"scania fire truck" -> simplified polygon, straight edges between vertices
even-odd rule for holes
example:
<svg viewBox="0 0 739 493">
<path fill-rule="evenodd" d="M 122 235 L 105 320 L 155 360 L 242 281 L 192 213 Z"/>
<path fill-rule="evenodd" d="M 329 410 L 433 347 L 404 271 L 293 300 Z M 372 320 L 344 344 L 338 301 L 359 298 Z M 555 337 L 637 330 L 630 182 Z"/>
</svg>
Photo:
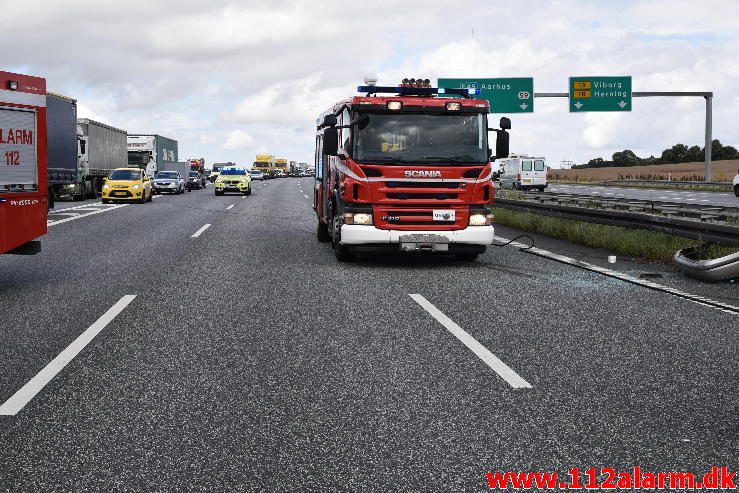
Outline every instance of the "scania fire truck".
<svg viewBox="0 0 739 493">
<path fill-rule="evenodd" d="M 40 242 L 34 240 L 47 233 L 47 209 L 48 205 L 46 121 L 46 82 L 44 78 L 22 75 L 0 71 L 0 253 L 33 254 L 40 252 Z"/>
<path fill-rule="evenodd" d="M 501 118 L 500 129 L 488 128 L 488 100 L 473 99 L 480 89 L 447 89 L 430 87 L 428 80 L 405 80 L 397 87 L 360 86 L 357 91 L 362 94 L 336 103 L 318 118 L 316 135 L 314 209 L 317 215 L 317 237 L 320 242 L 331 242 L 338 261 L 350 260 L 356 251 L 368 248 L 386 247 L 406 252 L 423 251 L 453 254 L 464 260 L 474 260 L 493 242 L 494 232 L 490 208 L 495 193 L 491 180 L 491 159 L 507 157 L 510 122 L 508 118 Z M 488 146 L 488 131 L 496 131 L 496 151 L 494 156 Z"/>
</svg>

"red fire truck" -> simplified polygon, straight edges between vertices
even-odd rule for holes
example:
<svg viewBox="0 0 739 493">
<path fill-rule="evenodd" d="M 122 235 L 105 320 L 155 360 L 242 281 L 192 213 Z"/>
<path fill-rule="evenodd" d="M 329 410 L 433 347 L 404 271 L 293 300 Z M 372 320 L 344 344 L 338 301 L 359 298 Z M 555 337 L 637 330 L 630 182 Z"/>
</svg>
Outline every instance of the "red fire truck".
<svg viewBox="0 0 739 493">
<path fill-rule="evenodd" d="M 464 260 L 474 260 L 493 242 L 494 232 L 490 208 L 494 195 L 490 159 L 508 157 L 510 119 L 501 117 L 500 129 L 488 128 L 489 101 L 471 98 L 480 90 L 432 88 L 427 80 L 405 79 L 399 87 L 360 86 L 357 91 L 363 94 L 338 102 L 317 119 L 314 204 L 318 219 L 317 236 L 320 242 L 331 242 L 338 261 L 350 260 L 356 251 L 384 247 L 407 252 L 424 251 L 452 254 Z M 488 131 L 496 131 L 496 151 L 494 156 L 488 146 Z"/>
<path fill-rule="evenodd" d="M 48 203 L 46 125 L 46 83 L 44 78 L 22 75 L 0 71 L 0 253 L 33 254 L 40 252 L 40 242 L 35 240 L 47 232 L 47 207 Z"/>
</svg>

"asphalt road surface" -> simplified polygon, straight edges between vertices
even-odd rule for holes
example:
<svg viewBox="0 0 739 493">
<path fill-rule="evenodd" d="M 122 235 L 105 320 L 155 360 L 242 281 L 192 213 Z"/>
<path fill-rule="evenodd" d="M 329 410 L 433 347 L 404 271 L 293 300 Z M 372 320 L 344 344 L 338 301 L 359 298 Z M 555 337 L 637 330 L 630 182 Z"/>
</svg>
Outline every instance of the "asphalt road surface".
<svg viewBox="0 0 739 493">
<path fill-rule="evenodd" d="M 447 258 L 396 255 L 370 256 L 348 264 L 337 264 L 329 245 L 316 243 L 310 178 L 257 182 L 252 197 L 214 196 L 212 189 L 115 208 L 73 203 L 58 205 L 94 209 L 49 226 L 40 256 L 0 256 L 0 415 L 0 457 L 0 491 L 487 491 L 486 471 L 566 471 L 573 467 L 705 472 L 714 465 L 736 468 L 739 455 L 738 315 L 507 247 L 491 249 L 473 264 Z M 739 304 L 736 284 L 726 284 L 723 299 Z"/>
<path fill-rule="evenodd" d="M 550 183 L 547 189 L 548 192 L 590 195 L 600 195 L 606 197 L 621 197 L 629 199 L 657 201 L 692 204 L 697 205 L 729 207 L 739 207 L 739 197 L 735 197 L 733 193 L 725 192 L 706 192 L 686 190 L 672 190 L 641 188 L 630 188 L 607 186 L 577 185 Z"/>
</svg>

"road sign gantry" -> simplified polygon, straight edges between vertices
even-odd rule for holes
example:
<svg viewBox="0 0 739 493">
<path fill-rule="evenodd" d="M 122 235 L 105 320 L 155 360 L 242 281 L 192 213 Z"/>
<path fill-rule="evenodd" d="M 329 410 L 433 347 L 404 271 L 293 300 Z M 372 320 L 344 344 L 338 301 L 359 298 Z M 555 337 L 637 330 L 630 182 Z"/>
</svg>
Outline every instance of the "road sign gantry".
<svg viewBox="0 0 739 493">
<path fill-rule="evenodd" d="M 632 101 L 631 76 L 605 77 L 581 76 L 583 77 L 569 77 L 569 102 L 570 112 L 598 112 L 621 111 L 631 111 Z"/>
</svg>

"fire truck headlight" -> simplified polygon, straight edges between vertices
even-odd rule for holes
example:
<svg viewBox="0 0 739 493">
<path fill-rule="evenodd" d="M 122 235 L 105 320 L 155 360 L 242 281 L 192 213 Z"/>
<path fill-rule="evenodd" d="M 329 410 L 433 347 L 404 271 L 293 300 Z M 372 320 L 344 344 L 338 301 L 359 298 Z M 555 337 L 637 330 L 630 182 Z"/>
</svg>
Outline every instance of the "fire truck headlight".
<svg viewBox="0 0 739 493">
<path fill-rule="evenodd" d="M 372 214 L 364 213 L 355 213 L 353 216 L 353 220 L 354 224 L 361 225 L 372 225 L 373 223 L 372 218 Z"/>
<path fill-rule="evenodd" d="M 469 224 L 471 226 L 482 226 L 491 225 L 493 220 L 493 214 L 475 213 L 470 215 Z"/>
<path fill-rule="evenodd" d="M 372 214 L 368 213 L 344 213 L 344 224 L 351 225 L 372 225 L 373 223 Z"/>
<path fill-rule="evenodd" d="M 389 101 L 386 106 L 388 110 L 392 110 L 394 111 L 401 110 L 402 108 L 402 102 L 400 101 Z"/>
</svg>

